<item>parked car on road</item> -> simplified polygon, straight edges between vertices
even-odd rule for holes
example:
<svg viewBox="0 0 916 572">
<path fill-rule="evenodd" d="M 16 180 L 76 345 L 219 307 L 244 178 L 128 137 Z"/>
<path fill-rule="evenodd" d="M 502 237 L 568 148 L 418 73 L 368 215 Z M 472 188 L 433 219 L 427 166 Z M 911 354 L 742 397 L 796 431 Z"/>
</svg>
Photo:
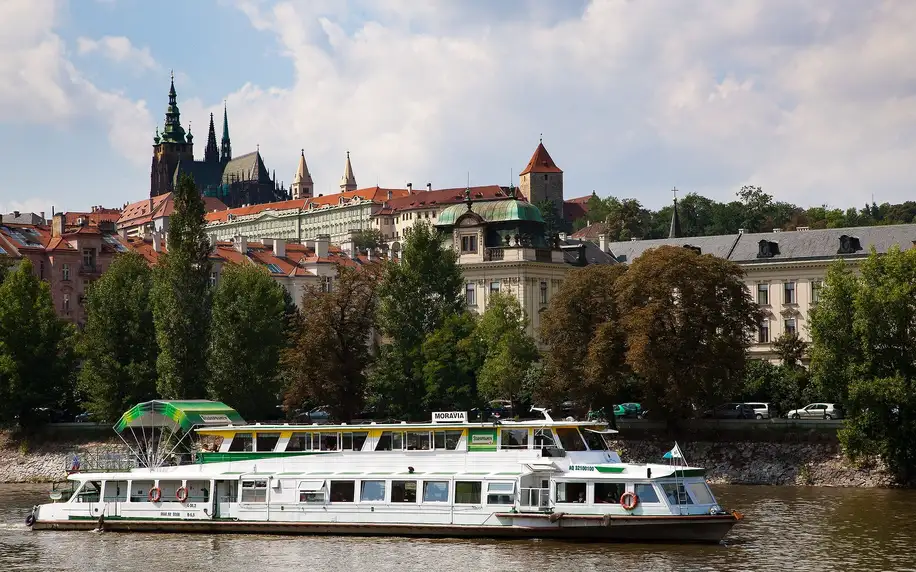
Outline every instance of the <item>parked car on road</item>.
<svg viewBox="0 0 916 572">
<path fill-rule="evenodd" d="M 720 419 L 756 419 L 756 413 L 754 409 L 747 404 L 743 403 L 732 402 L 720 405 L 711 410 L 704 411 L 704 418 Z"/>
<path fill-rule="evenodd" d="M 830 420 L 843 418 L 843 413 L 838 404 L 828 403 L 813 403 L 799 409 L 792 410 L 787 413 L 787 418 L 792 419 L 823 419 Z"/>
<path fill-rule="evenodd" d="M 640 403 L 634 403 L 630 402 L 628 403 L 617 404 L 613 406 L 613 413 L 615 417 L 632 418 L 632 417 L 641 418 L 643 411 Z"/>
<path fill-rule="evenodd" d="M 769 403 L 759 402 L 747 402 L 746 404 L 754 410 L 755 415 L 754 417 L 759 420 L 764 419 L 771 419 L 771 413 Z"/>
</svg>

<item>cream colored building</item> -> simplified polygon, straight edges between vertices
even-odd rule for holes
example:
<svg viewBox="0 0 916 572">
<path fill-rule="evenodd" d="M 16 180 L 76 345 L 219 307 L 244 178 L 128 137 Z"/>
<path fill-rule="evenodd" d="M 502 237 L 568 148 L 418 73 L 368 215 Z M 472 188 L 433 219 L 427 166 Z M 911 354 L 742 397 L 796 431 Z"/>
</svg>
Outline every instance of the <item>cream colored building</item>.
<svg viewBox="0 0 916 572">
<path fill-rule="evenodd" d="M 662 245 L 692 247 L 703 253 L 725 258 L 739 264 L 745 270 L 745 281 L 752 297 L 766 313 L 759 327 L 750 350 L 753 357 L 776 360 L 772 342 L 784 333 L 796 331 L 804 341 L 810 341 L 809 320 L 811 308 L 816 305 L 828 268 L 835 260 L 843 259 L 855 270 L 873 248 L 879 253 L 885 253 L 894 245 L 910 249 L 916 240 L 916 224 L 810 230 L 803 227 L 798 230 L 766 233 L 745 233 L 717 236 L 676 238 L 607 243 L 606 247 L 620 262 L 629 263 L 649 249 Z"/>
</svg>

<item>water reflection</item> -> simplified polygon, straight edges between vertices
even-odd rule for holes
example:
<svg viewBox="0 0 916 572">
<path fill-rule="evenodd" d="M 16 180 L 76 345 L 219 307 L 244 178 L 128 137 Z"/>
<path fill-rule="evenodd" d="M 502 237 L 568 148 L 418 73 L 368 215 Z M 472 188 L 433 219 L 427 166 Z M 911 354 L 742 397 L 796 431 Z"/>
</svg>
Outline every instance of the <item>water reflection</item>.
<svg viewBox="0 0 916 572">
<path fill-rule="evenodd" d="M 910 516 L 916 513 L 916 492 L 812 488 L 714 486 L 721 505 L 739 509 L 747 515 L 745 523 L 735 528 L 724 545 L 614 545 L 527 540 L 509 541 L 379 538 L 109 534 L 74 532 L 29 532 L 22 523 L 31 506 L 46 499 L 46 486 L 0 485 L 0 571 L 104 571 L 108 572 L 185 569 L 251 572 L 269 570 L 297 570 L 399 572 L 407 571 L 528 570 L 571 572 L 581 570 L 738 570 L 913 570 L 916 526 Z"/>
</svg>

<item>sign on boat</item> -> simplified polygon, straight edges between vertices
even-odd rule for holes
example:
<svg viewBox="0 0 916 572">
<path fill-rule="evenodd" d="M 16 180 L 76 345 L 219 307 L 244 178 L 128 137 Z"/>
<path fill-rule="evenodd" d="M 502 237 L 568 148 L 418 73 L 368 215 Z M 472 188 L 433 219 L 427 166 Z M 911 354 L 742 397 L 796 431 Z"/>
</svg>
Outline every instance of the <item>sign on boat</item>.
<svg viewBox="0 0 916 572">
<path fill-rule="evenodd" d="M 656 464 L 624 463 L 607 442 L 616 433 L 603 421 L 554 420 L 546 409 L 532 408 L 533 419 L 470 422 L 466 412 L 434 412 L 428 423 L 248 424 L 226 404 L 207 401 L 152 401 L 133 407 L 114 428 L 131 449 L 136 468 L 110 471 L 78 466 L 68 475 L 69 490 L 56 485 L 50 503 L 35 507 L 27 521 L 33 530 L 80 530 L 324 534 L 478 537 L 526 537 L 620 541 L 719 542 L 742 517 L 739 513 L 721 510 L 706 483 L 704 469 L 687 466 L 678 446 L 666 455 L 668 462 Z M 200 450 L 203 442 L 210 443 L 210 450 Z"/>
</svg>

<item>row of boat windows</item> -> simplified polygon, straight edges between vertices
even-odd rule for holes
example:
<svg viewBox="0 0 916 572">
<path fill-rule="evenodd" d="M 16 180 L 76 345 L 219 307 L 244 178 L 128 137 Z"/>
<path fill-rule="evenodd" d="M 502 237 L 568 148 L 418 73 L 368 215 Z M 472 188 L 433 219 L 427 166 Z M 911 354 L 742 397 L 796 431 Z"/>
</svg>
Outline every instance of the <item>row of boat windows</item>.
<svg viewBox="0 0 916 572">
<path fill-rule="evenodd" d="M 451 481 L 383 480 L 331 480 L 329 481 L 303 481 L 298 484 L 298 499 L 300 503 L 314 504 L 366 502 L 375 503 L 450 503 Z M 515 496 L 515 483 L 508 482 L 455 481 L 453 491 L 454 504 L 482 505 L 485 497 L 487 505 L 513 505 Z M 267 501 L 268 480 L 242 481 L 240 503 L 262 503 Z"/>
</svg>

